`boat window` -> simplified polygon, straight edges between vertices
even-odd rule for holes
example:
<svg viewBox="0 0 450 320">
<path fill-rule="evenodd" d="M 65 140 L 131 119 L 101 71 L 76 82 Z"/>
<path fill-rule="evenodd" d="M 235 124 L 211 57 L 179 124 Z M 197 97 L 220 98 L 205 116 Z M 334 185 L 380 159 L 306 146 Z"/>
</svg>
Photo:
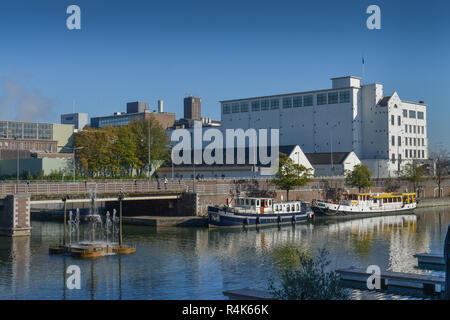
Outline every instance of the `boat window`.
<svg viewBox="0 0 450 320">
<path fill-rule="evenodd" d="M 295 211 L 295 206 L 296 205 L 292 204 L 291 209 L 293 211 Z"/>
<path fill-rule="evenodd" d="M 271 206 L 272 202 L 271 200 L 267 201 L 269 202 L 269 206 Z"/>
<path fill-rule="evenodd" d="M 286 210 L 287 208 L 287 212 L 290 212 L 290 206 L 288 204 Z"/>
<path fill-rule="evenodd" d="M 377 198 L 374 198 L 373 201 L 376 205 L 377 202 Z"/>
<path fill-rule="evenodd" d="M 299 211 L 300 211 L 300 207 L 298 203 L 296 206 L 296 210 Z"/>
<path fill-rule="evenodd" d="M 251 199 L 251 205 L 254 206 L 255 204 L 255 200 L 253 199 Z"/>
<path fill-rule="evenodd" d="M 260 206 L 260 201 L 258 200 L 256 200 L 256 205 L 259 206 Z"/>
</svg>

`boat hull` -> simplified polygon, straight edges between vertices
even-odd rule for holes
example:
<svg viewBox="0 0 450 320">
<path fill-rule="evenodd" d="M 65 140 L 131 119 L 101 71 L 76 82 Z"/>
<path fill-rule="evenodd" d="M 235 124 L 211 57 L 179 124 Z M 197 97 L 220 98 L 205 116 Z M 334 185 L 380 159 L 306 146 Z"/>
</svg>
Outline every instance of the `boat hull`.
<svg viewBox="0 0 450 320">
<path fill-rule="evenodd" d="M 209 227 L 214 228 L 224 228 L 255 227 L 270 226 L 292 224 L 305 221 L 308 219 L 308 214 L 302 212 L 283 214 L 250 214 L 236 213 L 232 211 L 223 210 L 213 207 L 208 207 L 208 217 Z"/>
<path fill-rule="evenodd" d="M 311 207 L 316 217 L 328 217 L 326 218 L 335 217 L 362 217 L 373 216 L 388 215 L 399 214 L 412 213 L 416 208 L 409 208 L 390 210 L 378 210 L 362 211 L 354 210 L 356 211 L 344 210 L 340 210 L 337 212 L 328 208 L 320 208 L 316 206 Z"/>
</svg>

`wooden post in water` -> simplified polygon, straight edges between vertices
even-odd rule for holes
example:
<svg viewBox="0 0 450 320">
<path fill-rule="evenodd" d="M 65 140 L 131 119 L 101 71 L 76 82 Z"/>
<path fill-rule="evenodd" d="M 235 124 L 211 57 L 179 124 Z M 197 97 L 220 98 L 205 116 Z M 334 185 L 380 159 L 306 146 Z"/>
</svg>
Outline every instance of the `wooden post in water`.
<svg viewBox="0 0 450 320">
<path fill-rule="evenodd" d="M 122 192 L 119 196 L 119 246 L 122 246 L 122 205 L 123 199 L 124 197 Z"/>
<path fill-rule="evenodd" d="M 64 220 L 63 233 L 63 246 L 67 245 L 66 244 L 66 229 L 67 221 L 66 208 L 67 208 L 66 204 L 67 199 L 65 196 L 62 200 L 64 205 L 64 215 L 63 222 Z"/>
<path fill-rule="evenodd" d="M 450 247 L 450 226 L 449 224 L 444 244 L 444 252 L 445 272 L 445 289 L 446 299 L 450 301 L 450 259 L 449 255 Z"/>
<path fill-rule="evenodd" d="M 91 242 L 94 242 L 95 238 L 95 225 L 93 218 L 94 219 L 92 216 L 91 227 Z M 95 213 L 95 203 L 94 196 L 92 196 L 91 203 L 91 215 L 93 216 Z"/>
</svg>

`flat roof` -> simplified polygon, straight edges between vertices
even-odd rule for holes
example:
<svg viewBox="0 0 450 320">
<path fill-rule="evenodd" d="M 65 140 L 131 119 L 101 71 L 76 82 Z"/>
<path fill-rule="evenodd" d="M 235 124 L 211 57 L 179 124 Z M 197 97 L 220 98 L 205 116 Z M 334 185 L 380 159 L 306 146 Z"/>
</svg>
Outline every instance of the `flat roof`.
<svg viewBox="0 0 450 320">
<path fill-rule="evenodd" d="M 260 96 L 248 98 L 234 99 L 228 100 L 224 100 L 218 101 L 221 103 L 228 102 L 243 101 L 247 101 L 251 100 L 268 98 L 281 97 L 287 96 L 298 95 L 310 94 L 318 92 L 337 91 L 348 89 L 356 88 L 360 88 L 359 87 L 355 87 L 351 86 L 353 87 L 335 88 L 309 91 L 299 92 L 290 93 L 273 95 L 264 96 Z"/>
<path fill-rule="evenodd" d="M 350 76 L 345 76 L 330 78 L 330 80 L 334 80 L 338 79 L 349 78 L 359 79 L 359 80 L 362 78 L 355 76 L 354 76 L 348 75 Z"/>
</svg>

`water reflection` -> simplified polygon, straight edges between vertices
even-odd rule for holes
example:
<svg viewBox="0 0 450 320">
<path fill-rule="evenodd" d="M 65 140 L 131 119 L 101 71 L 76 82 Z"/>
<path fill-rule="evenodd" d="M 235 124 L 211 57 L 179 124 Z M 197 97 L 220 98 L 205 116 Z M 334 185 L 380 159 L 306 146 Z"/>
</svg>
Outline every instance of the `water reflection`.
<svg viewBox="0 0 450 320">
<path fill-rule="evenodd" d="M 136 255 L 124 256 L 109 256 L 94 260 L 79 260 L 69 257 L 48 255 L 48 246 L 61 239 L 62 227 L 59 223 L 33 222 L 32 238 L 2 238 L 0 242 L 0 299 L 223 299 L 222 291 L 246 286 L 266 290 L 269 278 L 277 276 L 271 253 L 276 247 L 287 244 L 304 244 L 314 251 L 324 247 L 330 252 L 331 268 L 355 266 L 364 268 L 375 263 L 382 269 L 400 272 L 425 273 L 430 272 L 416 268 L 417 262 L 413 254 L 420 252 L 441 252 L 447 226 L 450 222 L 450 211 L 446 209 L 424 211 L 411 215 L 386 216 L 352 220 L 323 221 L 276 228 L 262 228 L 258 230 L 243 230 L 239 229 L 225 230 L 216 229 L 164 228 L 125 226 L 126 242 L 135 243 L 138 249 Z M 69 265 L 79 265 L 81 272 L 81 290 L 69 290 L 66 286 L 67 276 L 66 271 Z"/>
</svg>

